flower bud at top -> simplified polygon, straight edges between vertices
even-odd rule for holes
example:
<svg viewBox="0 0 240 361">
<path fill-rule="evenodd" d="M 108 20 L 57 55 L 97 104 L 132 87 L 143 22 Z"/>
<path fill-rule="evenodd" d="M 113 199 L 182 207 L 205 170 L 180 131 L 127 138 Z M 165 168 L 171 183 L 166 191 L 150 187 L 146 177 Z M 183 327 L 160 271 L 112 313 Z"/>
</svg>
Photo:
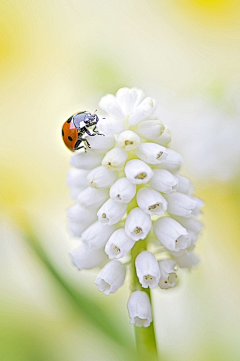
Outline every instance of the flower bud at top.
<svg viewBox="0 0 240 361">
<path fill-rule="evenodd" d="M 126 220 L 125 225 L 125 231 L 128 236 L 134 240 L 137 241 L 141 239 L 145 239 L 147 236 L 151 228 L 152 222 L 150 216 L 144 213 L 140 208 L 136 207 L 136 208 L 132 209 L 129 214 Z"/>
<path fill-rule="evenodd" d="M 111 186 L 113 182 L 117 179 L 117 172 L 107 170 L 104 166 L 100 166 L 96 168 L 95 168 L 91 171 L 89 173 L 87 177 L 87 181 L 88 179 L 89 186 L 97 188 L 107 188 Z"/>
<path fill-rule="evenodd" d="M 122 218 L 126 212 L 127 210 L 127 204 L 118 202 L 116 202 L 110 198 L 106 201 L 98 211 L 97 213 L 98 219 L 102 224 L 108 225 L 112 225 L 118 223 Z"/>
<path fill-rule="evenodd" d="M 154 229 L 156 235 L 159 240 L 164 247 L 171 251 L 179 252 L 180 250 L 188 248 L 190 244 L 190 241 L 189 236 L 187 230 L 183 227 L 176 221 L 173 219 L 169 217 L 161 217 L 155 222 Z"/>
<path fill-rule="evenodd" d="M 154 174 L 149 183 L 153 188 L 163 193 L 170 193 L 176 190 L 176 189 L 178 185 L 178 179 L 170 172 L 166 170 L 162 169 L 155 169 L 153 170 Z"/>
<path fill-rule="evenodd" d="M 155 215 L 153 214 L 159 215 L 163 215 L 163 214 L 167 209 L 167 202 L 163 196 L 157 191 L 149 187 L 143 187 L 138 191 L 137 196 L 137 202 L 139 207 L 146 213 L 150 215 Z"/>
<path fill-rule="evenodd" d="M 101 164 L 102 156 L 98 154 L 88 152 L 86 153 L 78 153 L 72 156 L 70 160 L 70 165 L 74 167 L 86 170 L 89 170 Z"/>
<path fill-rule="evenodd" d="M 117 141 L 117 145 L 127 151 L 130 151 L 136 148 L 137 148 L 141 141 L 138 135 L 132 131 L 130 130 L 126 130 L 118 134 L 116 141 Z"/>
<path fill-rule="evenodd" d="M 119 133 L 125 130 L 125 126 L 123 122 L 113 118 L 107 117 L 105 118 L 101 118 L 98 123 L 97 126 L 98 131 L 106 136 L 109 135 L 111 135 Z"/>
<path fill-rule="evenodd" d="M 125 173 L 127 178 L 131 183 L 136 184 L 141 184 L 146 183 L 150 180 L 153 175 L 153 171 L 146 163 L 142 161 L 137 159 L 133 159 L 133 160 L 128 161 L 125 167 Z"/>
<path fill-rule="evenodd" d="M 137 148 L 136 153 L 139 158 L 149 164 L 159 164 L 164 160 L 166 159 L 168 154 L 168 150 L 164 147 L 155 143 L 141 143 L 139 147 Z"/>
<path fill-rule="evenodd" d="M 128 120 L 130 125 L 134 125 L 137 124 L 143 120 L 149 118 L 152 114 L 155 108 L 156 104 L 155 100 L 149 97 L 147 97 L 134 109 Z"/>
<path fill-rule="evenodd" d="M 141 101 L 143 100 L 144 96 L 142 90 L 135 88 L 130 88 L 132 89 L 126 88 L 122 88 L 117 91 L 116 96 L 118 101 L 125 116 L 131 114 L 136 106 L 138 106 Z"/>
<path fill-rule="evenodd" d="M 109 170 L 120 170 L 124 165 L 128 157 L 128 153 L 120 148 L 113 148 L 106 154 L 102 161 L 102 165 L 106 167 Z"/>
<path fill-rule="evenodd" d="M 115 139 L 112 135 L 106 136 L 99 136 L 101 135 L 93 137 L 94 136 L 86 136 L 86 139 L 89 143 L 91 148 L 90 149 L 90 150 L 100 154 L 103 153 L 107 153 L 105 152 L 112 148 L 113 148 L 115 144 Z"/>
<path fill-rule="evenodd" d="M 163 132 L 165 127 L 164 126 L 161 122 L 160 120 L 156 119 L 152 120 L 146 120 L 138 124 L 137 132 L 143 137 L 147 139 L 153 139 L 160 136 Z"/>
<path fill-rule="evenodd" d="M 171 287 L 171 288 L 175 286 L 177 281 L 176 268 L 176 263 L 174 260 L 170 259 L 166 259 L 166 260 L 159 261 L 160 276 L 159 287 L 163 289 L 167 289 Z"/>
<path fill-rule="evenodd" d="M 98 189 L 90 187 L 87 187 L 86 189 L 79 193 L 78 198 L 78 203 L 83 207 L 92 207 L 99 208 L 108 198 L 108 190 L 106 189 Z"/>
<path fill-rule="evenodd" d="M 89 248 L 90 249 L 98 249 L 104 247 L 107 241 L 111 235 L 115 230 L 115 226 L 106 226 L 100 222 L 98 221 L 94 223 L 89 227 L 82 233 L 82 240 Z"/>
<path fill-rule="evenodd" d="M 177 192 L 169 194 L 164 196 L 168 202 L 168 212 L 175 215 L 185 217 L 192 217 L 193 215 L 197 215 L 200 214 L 200 206 L 202 205 L 201 201 L 197 198 L 194 198 L 182 193 Z"/>
<path fill-rule="evenodd" d="M 129 316 L 131 319 L 130 323 L 133 324 L 138 327 L 148 327 L 152 321 L 152 317 L 151 308 L 149 297 L 146 292 L 142 291 L 136 291 L 132 293 L 128 302 L 128 306 Z"/>
<path fill-rule="evenodd" d="M 119 178 L 112 186 L 110 189 L 110 193 L 109 194 L 112 199 L 117 202 L 124 203 L 129 203 L 134 197 L 136 193 L 136 185 L 131 183 L 127 178 L 123 177 L 124 178 Z"/>
<path fill-rule="evenodd" d="M 135 262 L 137 275 L 137 276 L 143 288 L 148 288 L 146 287 L 154 288 L 157 286 L 160 278 L 160 272 L 158 263 L 155 257 L 152 253 L 147 251 L 144 251 L 137 255 Z"/>
<path fill-rule="evenodd" d="M 104 110 L 104 111 L 117 119 L 123 120 L 125 119 L 125 115 L 123 113 L 118 101 L 116 97 L 110 94 L 105 95 L 107 96 L 102 97 L 99 103 L 99 107 Z"/>
<path fill-rule="evenodd" d="M 126 273 L 126 268 L 123 264 L 118 261 L 114 260 L 112 260 L 105 265 L 100 272 L 95 282 L 95 283 L 98 287 L 99 291 L 104 291 L 105 295 L 108 295 L 117 291 L 117 289 L 123 285 Z"/>
<path fill-rule="evenodd" d="M 101 266 L 107 259 L 107 257 L 103 249 L 98 249 L 90 250 L 88 247 L 87 249 L 83 243 L 79 247 L 70 252 L 70 255 L 74 264 L 79 270 L 82 269 L 89 269 L 95 267 Z"/>
<path fill-rule="evenodd" d="M 108 255 L 110 259 L 116 258 L 116 259 L 124 257 L 132 248 L 135 243 L 136 242 L 126 235 L 124 228 L 120 228 L 113 233 L 106 244 L 105 249 L 106 254 Z"/>
</svg>

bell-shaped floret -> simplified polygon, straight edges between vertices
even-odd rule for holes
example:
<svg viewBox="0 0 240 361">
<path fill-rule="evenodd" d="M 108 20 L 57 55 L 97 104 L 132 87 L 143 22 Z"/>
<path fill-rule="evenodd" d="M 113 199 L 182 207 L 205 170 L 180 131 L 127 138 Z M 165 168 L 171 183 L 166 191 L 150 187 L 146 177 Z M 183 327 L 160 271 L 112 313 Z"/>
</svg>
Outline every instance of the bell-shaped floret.
<svg viewBox="0 0 240 361">
<path fill-rule="evenodd" d="M 146 183 L 151 179 L 153 175 L 153 171 L 146 163 L 142 161 L 137 159 L 133 159 L 133 160 L 128 161 L 125 167 L 125 174 L 127 178 L 131 183 L 136 184 L 142 184 Z"/>
<path fill-rule="evenodd" d="M 170 193 L 174 191 L 176 191 L 178 184 L 178 179 L 170 172 L 166 170 L 162 169 L 155 169 L 153 170 L 154 174 L 149 183 L 153 188 L 163 193 Z"/>
<path fill-rule="evenodd" d="M 70 160 L 70 165 L 76 168 L 78 168 L 84 170 L 90 170 L 100 165 L 101 164 L 102 156 L 103 155 L 96 154 L 92 152 L 85 152 L 87 153 L 81 152 L 83 153 L 78 153 L 73 155 Z"/>
<path fill-rule="evenodd" d="M 126 235 L 124 228 L 120 228 L 113 233 L 109 239 L 105 247 L 105 251 L 106 253 L 109 257 L 111 259 L 115 258 L 116 259 L 124 257 L 132 248 L 135 243 L 136 242 Z"/>
<path fill-rule="evenodd" d="M 130 323 L 133 324 L 138 327 L 149 327 L 149 326 L 152 321 L 151 305 L 150 302 L 149 297 L 146 292 L 142 291 L 136 291 L 131 294 L 131 295 L 128 302 L 128 308 L 129 316 L 131 320 Z"/>
<path fill-rule="evenodd" d="M 151 228 L 152 223 L 151 218 L 150 216 L 143 212 L 140 208 L 136 207 L 131 210 L 126 220 L 125 225 L 125 231 L 128 236 L 134 240 L 137 241 L 141 239 L 145 239 L 147 236 Z"/>
<path fill-rule="evenodd" d="M 101 188 L 107 188 L 111 186 L 117 178 L 117 172 L 108 170 L 103 166 L 99 166 L 99 167 L 92 169 L 89 173 L 87 177 L 88 183 L 90 187 Z"/>
<path fill-rule="evenodd" d="M 121 262 L 114 260 L 112 260 L 105 265 L 100 272 L 95 282 L 95 283 L 98 287 L 99 291 L 104 291 L 105 295 L 109 295 L 110 293 L 114 293 L 123 285 L 126 273 L 126 266 L 121 263 Z"/>
<path fill-rule="evenodd" d="M 168 212 L 174 215 L 184 217 L 190 217 L 195 216 L 200 214 L 200 209 L 203 204 L 201 200 L 197 198 L 188 196 L 188 195 L 179 192 L 175 192 L 170 194 L 166 194 L 165 197 L 168 203 Z"/>
<path fill-rule="evenodd" d="M 97 213 L 98 219 L 102 224 L 107 225 L 112 225 L 118 223 L 122 218 L 126 212 L 127 210 L 127 204 L 124 203 L 116 202 L 110 198 L 106 201 L 98 211 Z"/>
<path fill-rule="evenodd" d="M 170 259 L 166 259 L 166 260 L 159 261 L 160 276 L 159 287 L 163 289 L 166 289 L 174 287 L 176 285 L 177 279 L 176 271 L 177 271 L 176 267 L 176 263 L 174 260 Z"/>
<path fill-rule="evenodd" d="M 149 187 L 143 187 L 138 191 L 137 196 L 137 201 L 138 205 L 146 214 L 153 215 L 163 215 L 164 213 L 167 209 L 167 202 L 163 196 L 157 191 Z"/>
<path fill-rule="evenodd" d="M 172 172 L 177 172 L 180 170 L 182 163 L 182 159 L 181 155 L 173 150 L 169 149 L 167 151 L 168 153 L 167 158 L 162 161 L 158 166 L 158 168 L 164 169 L 168 170 Z"/>
<path fill-rule="evenodd" d="M 74 264 L 79 270 L 84 269 L 90 269 L 92 268 L 101 266 L 107 259 L 107 257 L 103 249 L 90 249 L 83 244 L 82 243 L 79 247 L 70 252 L 70 255 Z"/>
<path fill-rule="evenodd" d="M 106 189 L 100 189 L 89 187 L 88 187 L 78 194 L 78 202 L 82 207 L 99 208 L 108 198 L 108 190 Z"/>
<path fill-rule="evenodd" d="M 157 237 L 163 246 L 167 248 L 168 250 L 178 252 L 183 249 L 185 249 L 189 247 L 191 242 L 189 235 L 186 229 L 180 225 L 177 221 L 169 217 L 161 217 L 155 222 L 154 226 L 154 230 Z"/>
<path fill-rule="evenodd" d="M 81 238 L 83 242 L 87 246 L 91 249 L 98 249 L 104 247 L 111 235 L 115 230 L 115 226 L 106 226 L 102 223 L 98 221 L 94 223 L 83 232 Z"/>
<path fill-rule="evenodd" d="M 119 178 L 112 186 L 110 189 L 110 196 L 114 201 L 122 203 L 129 203 L 134 197 L 136 193 L 136 185 L 131 183 L 127 178 L 123 177 L 124 178 Z"/>
<path fill-rule="evenodd" d="M 143 137 L 147 139 L 154 139 L 157 137 L 161 136 L 164 131 L 165 128 L 161 121 L 158 119 L 154 119 L 150 120 L 146 120 L 138 124 L 137 130 L 139 134 Z"/>
<path fill-rule="evenodd" d="M 135 125 L 142 121 L 142 120 L 147 119 L 152 115 L 154 110 L 156 106 L 156 104 L 155 100 L 149 97 L 147 97 L 134 109 L 128 120 L 130 125 Z"/>
<path fill-rule="evenodd" d="M 126 151 L 130 151 L 136 149 L 139 145 L 141 141 L 139 136 L 137 134 L 130 130 L 125 130 L 127 131 L 124 131 L 119 134 L 118 135 L 116 139 L 117 141 L 117 145 Z"/>
<path fill-rule="evenodd" d="M 158 285 L 160 277 L 160 272 L 158 263 L 155 257 L 152 253 L 147 251 L 142 251 L 136 258 L 135 263 L 137 276 L 143 288 L 154 288 Z"/>
<path fill-rule="evenodd" d="M 136 153 L 139 158 L 146 163 L 154 165 L 162 163 L 167 157 L 168 153 L 168 150 L 164 147 L 158 144 L 154 143 L 141 143 L 137 149 L 136 148 Z"/>
<path fill-rule="evenodd" d="M 126 161 L 128 156 L 127 152 L 120 148 L 113 148 L 106 154 L 102 161 L 102 165 L 106 167 L 109 170 L 120 170 L 124 165 Z"/>
</svg>

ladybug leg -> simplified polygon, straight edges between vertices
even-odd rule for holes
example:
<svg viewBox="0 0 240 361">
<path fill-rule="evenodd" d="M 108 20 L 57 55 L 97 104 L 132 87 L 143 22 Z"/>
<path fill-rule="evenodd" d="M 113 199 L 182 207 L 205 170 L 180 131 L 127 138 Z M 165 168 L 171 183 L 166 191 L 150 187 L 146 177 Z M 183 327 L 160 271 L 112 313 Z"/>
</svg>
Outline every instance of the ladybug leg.
<svg viewBox="0 0 240 361">
<path fill-rule="evenodd" d="M 98 134 L 93 134 L 86 128 L 88 127 L 84 127 L 84 131 L 90 136 L 94 136 Z"/>
<path fill-rule="evenodd" d="M 80 141 L 79 144 L 82 142 L 86 142 L 86 143 L 88 147 L 88 148 L 92 148 L 91 147 L 88 141 L 87 140 L 87 139 L 79 137 L 77 142 L 76 141 L 76 145 L 79 140 Z"/>
<path fill-rule="evenodd" d="M 96 130 L 96 125 L 93 129 L 93 131 L 96 135 L 100 135 L 105 136 L 105 135 L 98 132 L 98 130 Z"/>
</svg>

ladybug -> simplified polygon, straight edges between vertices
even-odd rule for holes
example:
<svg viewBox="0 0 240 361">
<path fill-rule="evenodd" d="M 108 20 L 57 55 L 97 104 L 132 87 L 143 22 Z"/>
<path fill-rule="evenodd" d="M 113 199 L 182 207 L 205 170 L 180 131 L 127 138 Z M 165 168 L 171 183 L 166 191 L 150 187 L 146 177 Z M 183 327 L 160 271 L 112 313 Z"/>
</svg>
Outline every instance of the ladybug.
<svg viewBox="0 0 240 361">
<path fill-rule="evenodd" d="M 62 129 L 62 134 L 63 140 L 66 146 L 73 152 L 77 150 L 82 148 L 86 149 L 85 145 L 79 145 L 83 142 L 87 143 L 88 148 L 91 148 L 89 142 L 83 137 L 85 133 L 90 136 L 101 135 L 96 129 L 96 124 L 98 123 L 99 119 L 97 115 L 86 111 L 82 111 L 73 115 L 64 122 Z M 95 125 L 94 129 L 92 134 L 88 128 Z"/>
</svg>

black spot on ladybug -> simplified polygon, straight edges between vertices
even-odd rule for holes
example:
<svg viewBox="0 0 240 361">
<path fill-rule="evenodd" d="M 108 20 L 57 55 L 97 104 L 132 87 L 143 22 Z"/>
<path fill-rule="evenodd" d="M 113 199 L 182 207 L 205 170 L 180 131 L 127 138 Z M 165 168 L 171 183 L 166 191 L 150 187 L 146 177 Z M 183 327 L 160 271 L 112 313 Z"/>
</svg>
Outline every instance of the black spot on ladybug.
<svg viewBox="0 0 240 361">
<path fill-rule="evenodd" d="M 72 137 L 68 136 L 68 139 L 71 141 L 73 141 Z"/>
<path fill-rule="evenodd" d="M 70 117 L 67 121 L 67 123 L 70 123 L 72 119 L 72 117 Z"/>
<path fill-rule="evenodd" d="M 64 138 L 64 132 L 62 128 L 62 135 Z"/>
</svg>

